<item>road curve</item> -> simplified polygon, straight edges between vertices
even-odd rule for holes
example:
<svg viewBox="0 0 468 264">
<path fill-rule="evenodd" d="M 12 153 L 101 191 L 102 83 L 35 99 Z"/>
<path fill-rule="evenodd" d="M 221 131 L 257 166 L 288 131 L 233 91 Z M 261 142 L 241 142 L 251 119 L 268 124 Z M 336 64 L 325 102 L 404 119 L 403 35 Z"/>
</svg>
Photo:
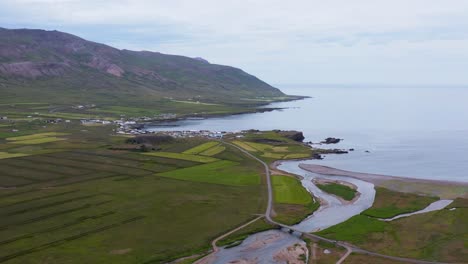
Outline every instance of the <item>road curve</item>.
<svg viewBox="0 0 468 264">
<path fill-rule="evenodd" d="M 220 236 L 212 241 L 212 247 L 213 251 L 209 254 L 202 258 L 194 262 L 194 264 L 199 264 L 210 263 L 210 259 L 211 261 L 213 259 L 215 254 L 219 251 L 219 247 L 216 245 L 218 241 L 224 238 L 241 229 L 247 226 L 264 217 L 265 216 L 261 215 L 254 219 Z"/>
<path fill-rule="evenodd" d="M 353 252 L 380 257 L 388 259 L 393 260 L 410 263 L 423 264 L 449 264 L 442 262 L 435 262 L 399 257 L 391 256 L 378 253 L 362 249 L 346 242 L 337 241 L 325 238 L 314 234 L 308 233 L 304 233 L 301 231 L 294 228 L 275 221 L 271 218 L 271 214 L 273 202 L 273 194 L 271 180 L 271 176 L 269 167 L 266 163 L 249 152 L 238 146 L 234 144 L 221 140 L 220 141 L 221 143 L 226 144 L 235 148 L 239 150 L 246 155 L 257 161 L 263 165 L 265 169 L 265 173 L 267 182 L 268 194 L 268 201 L 267 208 L 265 214 L 265 219 L 272 224 L 300 233 L 304 236 L 313 239 L 323 241 L 337 245 L 343 247 L 347 249 L 346 254 L 336 263 L 342 263 L 348 255 L 349 255 Z"/>
</svg>

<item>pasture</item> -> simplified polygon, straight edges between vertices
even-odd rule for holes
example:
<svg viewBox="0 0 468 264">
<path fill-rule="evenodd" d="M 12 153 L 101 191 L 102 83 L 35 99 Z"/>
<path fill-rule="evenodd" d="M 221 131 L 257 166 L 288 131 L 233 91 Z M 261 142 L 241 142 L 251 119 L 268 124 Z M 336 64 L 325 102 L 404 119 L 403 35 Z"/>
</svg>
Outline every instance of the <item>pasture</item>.
<svg viewBox="0 0 468 264">
<path fill-rule="evenodd" d="M 273 175 L 272 178 L 272 183 L 274 199 L 274 204 L 275 220 L 289 225 L 296 224 L 318 209 L 320 203 L 314 199 L 314 198 L 302 185 L 298 179 L 289 176 Z"/>
<path fill-rule="evenodd" d="M 5 139 L 0 139 L 0 226 L 0 263 L 155 263 L 166 262 L 179 257 L 207 251 L 212 239 L 249 220 L 265 210 L 266 192 L 261 166 L 243 155 L 236 148 L 228 147 L 212 157 L 179 153 L 201 144 L 201 139 L 181 139 L 160 146 L 171 155 L 143 155 L 138 152 L 109 149 L 114 145 L 125 144 L 126 137 L 112 136 L 110 127 L 86 127 L 70 124 L 59 124 L 45 128 L 33 122 L 21 124 L 20 133 L 5 132 Z M 66 140 L 33 144 L 11 144 L 15 142 L 60 137 L 66 134 L 53 134 L 49 132 L 67 133 Z M 162 175 L 172 172 L 174 176 Z M 177 177 L 190 177 L 181 180 Z"/>
<path fill-rule="evenodd" d="M 174 159 L 184 160 L 198 162 L 205 163 L 209 163 L 213 162 L 218 161 L 218 159 L 210 157 L 197 155 L 187 154 L 182 153 L 164 152 L 152 152 L 148 153 L 143 153 L 143 155 L 161 157 L 165 158 Z"/>
<path fill-rule="evenodd" d="M 468 249 L 466 245 L 466 238 L 468 234 L 468 226 L 466 222 L 468 215 L 468 208 L 462 205 L 468 204 L 467 199 L 458 198 L 453 204 L 442 210 L 406 217 L 388 223 L 369 216 L 365 212 L 337 225 L 318 232 L 318 234 L 332 239 L 350 242 L 366 249 L 389 255 L 421 259 L 425 260 L 454 263 L 462 263 L 468 258 Z M 377 189 L 377 194 L 384 192 L 380 199 L 385 196 L 395 201 L 402 197 L 407 202 L 399 201 L 393 204 L 404 209 L 416 198 L 402 193 L 386 190 Z M 372 213 L 372 210 L 382 208 L 381 201 L 377 201 L 376 205 L 369 209 Z M 421 205 L 428 202 L 427 197 L 419 197 Z"/>
<path fill-rule="evenodd" d="M 313 150 L 303 144 L 281 136 L 278 132 L 272 131 L 261 131 L 263 132 L 247 133 L 243 139 L 236 139 L 231 142 L 247 151 L 248 151 L 267 162 L 272 162 L 276 160 L 297 159 L 301 159 L 311 157 Z"/>
<path fill-rule="evenodd" d="M 175 179 L 209 183 L 227 185 L 241 186 L 248 185 L 256 185 L 260 184 L 260 177 L 259 172 L 248 170 L 236 162 L 225 160 L 215 162 L 171 171 L 158 174 L 161 176 Z"/>
<path fill-rule="evenodd" d="M 282 203 L 295 204 L 306 205 L 312 202 L 312 197 L 310 193 L 304 188 L 298 180 L 292 177 L 277 175 L 272 175 L 272 181 L 274 196 L 274 201 L 277 203 Z"/>
<path fill-rule="evenodd" d="M 220 143 L 215 141 L 211 141 L 199 145 L 195 147 L 189 149 L 183 152 L 183 154 L 193 154 L 195 155 L 208 150 L 220 144 Z"/>
<path fill-rule="evenodd" d="M 67 133 L 51 132 L 46 132 L 44 133 L 39 133 L 21 136 L 13 137 L 6 138 L 7 142 L 13 144 L 28 145 L 32 145 L 41 144 L 65 140 L 65 138 L 60 138 L 55 136 L 62 136 L 67 135 Z"/>
<path fill-rule="evenodd" d="M 27 156 L 29 154 L 17 153 L 12 153 L 4 152 L 0 152 L 0 159 L 14 158 L 17 157 Z"/>
<path fill-rule="evenodd" d="M 380 218 L 390 218 L 400 214 L 408 213 L 424 209 L 426 207 L 433 202 L 437 201 L 440 198 L 431 196 L 423 196 L 411 193 L 400 193 L 399 195 L 395 195 L 395 192 L 389 190 L 381 187 L 376 187 L 376 195 L 374 203 L 372 207 L 363 212 L 363 214 L 373 217 Z"/>
</svg>

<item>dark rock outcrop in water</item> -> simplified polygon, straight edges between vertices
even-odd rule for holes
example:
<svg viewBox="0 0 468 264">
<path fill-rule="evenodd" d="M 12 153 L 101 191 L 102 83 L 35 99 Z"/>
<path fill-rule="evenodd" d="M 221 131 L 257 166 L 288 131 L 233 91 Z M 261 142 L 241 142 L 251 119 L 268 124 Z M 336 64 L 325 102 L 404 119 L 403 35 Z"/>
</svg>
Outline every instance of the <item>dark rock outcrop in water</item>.
<svg viewBox="0 0 468 264">
<path fill-rule="evenodd" d="M 327 144 L 334 144 L 339 143 L 342 139 L 331 137 L 326 138 L 324 141 L 323 141 L 320 143 Z"/>
</svg>

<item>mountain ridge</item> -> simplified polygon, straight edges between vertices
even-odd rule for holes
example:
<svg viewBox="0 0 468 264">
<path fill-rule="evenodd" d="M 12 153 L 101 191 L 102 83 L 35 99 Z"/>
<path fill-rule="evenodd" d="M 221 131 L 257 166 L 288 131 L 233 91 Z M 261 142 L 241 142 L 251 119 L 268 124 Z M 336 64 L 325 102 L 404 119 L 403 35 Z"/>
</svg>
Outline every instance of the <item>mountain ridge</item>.
<svg viewBox="0 0 468 264">
<path fill-rule="evenodd" d="M 89 41 L 74 35 L 54 30 L 50 31 L 37 29 L 10 29 L 0 28 L 0 75 L 1 89 L 8 94 L 15 95 L 19 98 L 33 94 L 37 96 L 58 93 L 67 101 L 67 91 L 80 97 L 70 101 L 97 100 L 107 94 L 115 99 L 130 96 L 137 97 L 134 101 L 168 97 L 180 99 L 195 99 L 209 102 L 244 103 L 243 99 L 286 97 L 281 91 L 238 68 L 210 63 L 204 59 L 173 55 L 149 51 L 134 51 L 114 48 L 105 44 Z M 51 101 L 55 97 L 50 95 Z"/>
</svg>

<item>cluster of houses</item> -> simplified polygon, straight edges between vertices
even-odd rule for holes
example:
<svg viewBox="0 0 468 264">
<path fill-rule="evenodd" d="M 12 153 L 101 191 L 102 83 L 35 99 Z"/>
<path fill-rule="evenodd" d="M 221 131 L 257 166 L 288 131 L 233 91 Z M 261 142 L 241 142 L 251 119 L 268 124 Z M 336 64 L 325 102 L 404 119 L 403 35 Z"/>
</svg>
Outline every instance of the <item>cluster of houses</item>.
<svg viewBox="0 0 468 264">
<path fill-rule="evenodd" d="M 228 133 L 226 132 L 203 130 L 184 130 L 182 131 L 164 131 L 164 134 L 169 135 L 176 138 L 185 138 L 198 137 L 202 137 L 216 139 L 220 139 Z"/>
</svg>

